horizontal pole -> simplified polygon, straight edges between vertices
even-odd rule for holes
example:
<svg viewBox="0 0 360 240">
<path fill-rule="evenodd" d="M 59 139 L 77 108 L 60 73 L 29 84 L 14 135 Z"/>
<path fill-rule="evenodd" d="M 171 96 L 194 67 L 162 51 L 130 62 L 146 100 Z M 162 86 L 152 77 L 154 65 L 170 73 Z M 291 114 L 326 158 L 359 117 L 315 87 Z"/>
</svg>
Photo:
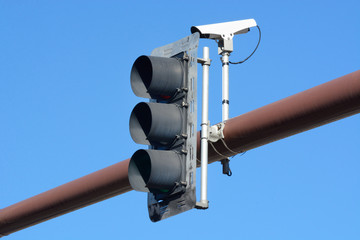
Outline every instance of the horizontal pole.
<svg viewBox="0 0 360 240">
<path fill-rule="evenodd" d="M 214 148 L 209 146 L 209 163 L 222 159 L 226 156 L 233 156 L 235 152 L 240 153 L 305 131 L 342 119 L 360 112 L 360 70 L 354 72 L 312 88 L 283 99 L 239 116 L 227 121 L 224 130 L 224 141 L 219 141 L 213 144 Z M 225 156 L 220 156 L 217 152 L 218 152 Z"/>
<path fill-rule="evenodd" d="M 78 209 L 132 190 L 128 180 L 128 167 L 129 159 L 123 161 L 110 166 L 80 178 L 57 187 L 22 201 L 0 210 L 0 237 L 48 220 Z"/>
<path fill-rule="evenodd" d="M 221 160 L 225 157 L 234 155 L 313 128 L 356 114 L 360 112 L 360 70 L 281 100 L 234 118 L 227 121 L 224 130 L 224 139 L 213 144 L 209 149 L 209 163 Z M 128 167 L 129 159 L 125 160 L 40 194 L 0 210 L 0 236 L 4 236 L 36 224 L 92 204 L 127 192 L 132 190 L 128 180 Z M 198 133 L 198 141 L 197 145 L 198 159 L 200 159 L 200 133 Z"/>
</svg>

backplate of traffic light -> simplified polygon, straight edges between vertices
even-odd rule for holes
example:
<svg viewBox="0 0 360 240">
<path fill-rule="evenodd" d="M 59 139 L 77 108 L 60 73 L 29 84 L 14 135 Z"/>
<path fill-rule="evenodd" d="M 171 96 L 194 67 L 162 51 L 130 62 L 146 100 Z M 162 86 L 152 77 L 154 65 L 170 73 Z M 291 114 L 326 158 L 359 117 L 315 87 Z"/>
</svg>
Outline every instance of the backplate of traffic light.
<svg viewBox="0 0 360 240">
<path fill-rule="evenodd" d="M 141 102 L 136 105 L 131 113 L 129 126 L 131 137 L 136 143 L 149 145 L 148 149 L 141 149 L 135 152 L 130 160 L 128 176 L 131 186 L 138 191 L 148 192 L 148 208 L 150 219 L 155 222 L 194 208 L 196 203 L 196 193 L 195 189 L 196 183 L 196 141 L 197 107 L 197 51 L 199 40 L 199 34 L 195 33 L 176 42 L 154 49 L 150 56 L 141 56 L 136 59 L 131 70 L 131 86 L 134 93 L 139 97 L 148 98 L 150 102 Z"/>
</svg>

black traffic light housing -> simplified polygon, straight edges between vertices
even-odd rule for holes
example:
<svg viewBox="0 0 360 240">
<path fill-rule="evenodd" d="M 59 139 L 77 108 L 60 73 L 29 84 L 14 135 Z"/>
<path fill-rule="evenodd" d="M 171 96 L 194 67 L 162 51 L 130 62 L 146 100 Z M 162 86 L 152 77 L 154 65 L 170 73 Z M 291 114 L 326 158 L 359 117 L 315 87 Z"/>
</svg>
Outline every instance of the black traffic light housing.
<svg viewBox="0 0 360 240">
<path fill-rule="evenodd" d="M 150 98 L 149 102 L 141 102 L 136 105 L 131 113 L 129 126 L 131 136 L 136 143 L 149 145 L 149 149 L 142 149 L 135 152 L 131 158 L 129 165 L 129 181 L 132 187 L 138 191 L 148 192 L 148 208 L 150 219 L 155 222 L 188 210 L 195 207 L 196 199 L 195 187 L 196 161 L 196 121 L 197 109 L 196 105 L 197 56 L 197 51 L 199 39 L 199 34 L 195 33 L 174 43 L 155 49 L 150 56 L 141 56 L 136 59 L 131 70 L 131 86 L 134 93 L 139 97 Z"/>
</svg>

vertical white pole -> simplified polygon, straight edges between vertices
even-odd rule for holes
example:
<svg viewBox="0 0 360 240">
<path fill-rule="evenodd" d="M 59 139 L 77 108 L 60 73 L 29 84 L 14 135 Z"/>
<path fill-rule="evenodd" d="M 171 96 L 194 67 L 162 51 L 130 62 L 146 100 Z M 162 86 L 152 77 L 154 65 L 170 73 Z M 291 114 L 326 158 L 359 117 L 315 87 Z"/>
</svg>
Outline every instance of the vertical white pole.
<svg viewBox="0 0 360 240">
<path fill-rule="evenodd" d="M 221 57 L 222 63 L 222 112 L 222 121 L 225 123 L 229 118 L 229 58 L 230 52 L 228 52 L 224 51 L 223 53 L 222 51 L 222 59 Z M 223 168 L 223 174 L 228 174 L 226 175 L 231 176 L 231 171 L 229 167 L 229 158 L 228 158 L 221 160 L 221 161 Z"/>
<path fill-rule="evenodd" d="M 209 53 L 209 48 L 204 46 L 203 51 L 203 58 L 204 62 L 203 67 L 203 73 L 202 96 L 202 111 L 201 134 L 201 190 L 200 203 L 202 208 L 208 208 L 207 191 L 207 178 L 208 156 L 208 123 L 209 125 L 208 116 L 208 112 L 209 90 L 209 68 L 210 64 Z"/>
<path fill-rule="evenodd" d="M 229 119 L 229 52 L 224 52 L 223 51 L 221 61 L 222 59 L 222 121 L 224 122 Z"/>
</svg>

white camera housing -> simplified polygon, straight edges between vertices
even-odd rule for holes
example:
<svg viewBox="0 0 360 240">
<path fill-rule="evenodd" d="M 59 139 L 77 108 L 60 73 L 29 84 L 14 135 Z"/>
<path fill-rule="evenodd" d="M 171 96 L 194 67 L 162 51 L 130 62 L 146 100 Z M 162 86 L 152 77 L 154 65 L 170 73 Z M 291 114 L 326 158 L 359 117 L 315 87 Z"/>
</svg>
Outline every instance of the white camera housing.
<svg viewBox="0 0 360 240">
<path fill-rule="evenodd" d="M 214 24 L 195 26 L 191 26 L 191 33 L 199 32 L 201 38 L 213 39 L 217 41 L 219 46 L 218 50 L 220 55 L 223 51 L 229 52 L 233 52 L 233 43 L 232 38 L 233 40 L 234 35 L 246 33 L 250 30 L 251 27 L 255 27 L 258 25 L 254 19 L 247 19 L 243 20 L 228 22 Z"/>
</svg>

